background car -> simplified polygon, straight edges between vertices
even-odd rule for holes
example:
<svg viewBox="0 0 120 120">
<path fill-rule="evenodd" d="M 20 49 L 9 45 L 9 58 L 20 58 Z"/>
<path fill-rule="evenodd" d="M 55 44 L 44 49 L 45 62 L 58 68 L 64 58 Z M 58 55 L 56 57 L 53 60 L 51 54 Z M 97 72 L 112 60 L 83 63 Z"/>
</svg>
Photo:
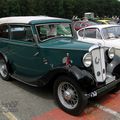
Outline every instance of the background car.
<svg viewBox="0 0 120 120">
<path fill-rule="evenodd" d="M 106 47 L 113 47 L 117 49 L 120 49 L 120 25 L 94 25 L 96 26 L 92 26 L 86 27 L 78 31 L 77 32 L 78 37 L 78 41 L 82 41 L 95 44 L 100 44 Z M 116 49 L 116 53 L 119 55 L 120 55 L 119 50 L 117 51 Z"/>
<path fill-rule="evenodd" d="M 111 20 L 97 20 L 99 23 L 104 24 L 117 24 L 117 23 Z"/>
<path fill-rule="evenodd" d="M 88 20 L 86 21 L 82 20 L 84 21 L 77 21 L 73 24 L 75 25 L 73 26 L 76 31 L 78 31 L 78 30 L 88 26 L 95 25 L 99 24 L 98 23 L 93 21 Z"/>
</svg>

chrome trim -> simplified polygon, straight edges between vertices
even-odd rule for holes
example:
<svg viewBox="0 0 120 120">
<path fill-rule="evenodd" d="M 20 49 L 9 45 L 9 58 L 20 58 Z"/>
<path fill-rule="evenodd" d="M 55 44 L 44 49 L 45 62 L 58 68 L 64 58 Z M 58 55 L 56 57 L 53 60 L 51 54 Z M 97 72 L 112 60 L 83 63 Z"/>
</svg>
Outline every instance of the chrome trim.
<svg viewBox="0 0 120 120">
<path fill-rule="evenodd" d="M 110 59 L 112 59 L 114 58 L 115 54 L 115 49 L 116 48 L 112 47 L 108 49 L 108 55 Z M 110 55 L 109 54 L 112 49 L 114 50 L 114 54 L 113 58 L 110 58 Z"/>
<path fill-rule="evenodd" d="M 90 52 L 95 49 L 102 47 L 101 44 L 96 44 L 94 45 L 89 48 L 89 52 Z"/>
<path fill-rule="evenodd" d="M 92 57 L 93 67 L 96 80 L 96 82 L 104 82 L 106 78 L 106 73 L 107 72 L 103 73 L 104 68 L 106 72 L 105 59 L 104 52 L 104 48 L 102 47 L 97 48 L 99 49 L 93 48 L 95 49 L 92 49 L 91 53 Z M 101 74 L 99 76 L 97 75 L 98 73 L 99 71 Z"/>
<path fill-rule="evenodd" d="M 92 57 L 91 53 L 86 53 L 83 57 L 82 61 L 85 67 L 89 67 L 92 65 Z M 85 65 L 84 62 L 85 59 L 87 55 L 90 55 L 91 57 L 91 64 L 88 66 Z"/>
</svg>

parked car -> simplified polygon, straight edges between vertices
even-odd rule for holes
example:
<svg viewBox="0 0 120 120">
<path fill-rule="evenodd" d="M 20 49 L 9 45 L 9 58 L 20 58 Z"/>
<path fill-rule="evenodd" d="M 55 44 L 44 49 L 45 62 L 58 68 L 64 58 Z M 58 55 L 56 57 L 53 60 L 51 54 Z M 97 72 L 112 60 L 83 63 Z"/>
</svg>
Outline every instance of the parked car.
<svg viewBox="0 0 120 120">
<path fill-rule="evenodd" d="M 88 42 L 89 43 L 98 44 L 98 43 L 106 47 L 113 47 L 117 49 L 120 49 L 120 25 L 96 25 L 94 26 L 90 26 L 82 29 L 77 32 L 78 37 L 78 41 Z M 120 54 L 119 50 L 116 50 L 117 54 L 120 55 Z"/>
<path fill-rule="evenodd" d="M 115 56 L 113 48 L 107 49 L 106 53 L 103 47 L 96 45 L 91 44 L 77 41 L 71 28 L 71 21 L 67 19 L 58 18 L 43 16 L 27 16 L 25 17 L 9 17 L 0 19 L 0 74 L 3 80 L 10 80 L 10 77 L 15 78 L 15 79 L 33 86 L 44 86 L 50 83 L 53 85 L 54 94 L 56 101 L 61 108 L 68 113 L 73 115 L 77 115 L 81 113 L 84 109 L 87 103 L 89 98 L 97 96 L 115 87 L 120 82 L 119 77 L 120 74 L 119 69 L 119 60 Z"/>
<path fill-rule="evenodd" d="M 111 20 L 97 20 L 99 23 L 104 24 L 117 24 L 117 23 Z"/>
<path fill-rule="evenodd" d="M 74 28 L 77 32 L 80 28 L 81 29 L 85 27 L 93 25 L 97 25 L 99 23 L 92 21 L 88 20 L 86 21 L 82 20 L 84 21 L 76 21 L 74 24 Z"/>
</svg>

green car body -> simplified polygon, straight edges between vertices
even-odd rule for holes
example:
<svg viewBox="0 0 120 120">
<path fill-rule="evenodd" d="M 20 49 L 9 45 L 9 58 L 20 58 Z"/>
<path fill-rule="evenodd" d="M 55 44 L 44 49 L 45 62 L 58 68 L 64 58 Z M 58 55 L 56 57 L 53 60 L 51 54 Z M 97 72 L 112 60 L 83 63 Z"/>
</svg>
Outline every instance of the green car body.
<svg viewBox="0 0 120 120">
<path fill-rule="evenodd" d="M 11 71 L 13 71 L 13 73 L 19 76 L 22 76 L 26 78 L 31 78 L 31 80 L 29 79 L 25 79 L 26 82 L 32 82 L 36 82 L 34 78 L 38 78 L 42 76 L 53 69 L 58 68 L 56 67 L 61 67 L 65 66 L 65 63 L 63 63 L 63 58 L 67 56 L 66 55 L 68 52 L 70 55 L 70 59 L 72 60 L 73 64 L 80 67 L 83 66 L 82 59 L 85 53 L 87 53 L 91 45 L 83 42 L 79 42 L 77 41 L 72 37 L 58 37 L 47 40 L 43 42 L 42 41 L 36 42 L 34 39 L 31 43 L 31 41 L 18 40 L 22 36 L 17 36 L 17 38 L 16 39 L 6 38 L 2 38 L 0 44 L 0 49 L 1 53 L 5 55 L 9 61 L 9 63 L 11 67 Z M 19 25 L 21 26 L 30 26 L 32 31 L 33 37 L 37 34 L 36 31 L 36 25 L 42 24 L 59 23 L 66 23 L 71 24 L 71 21 L 66 19 L 53 19 L 51 20 L 34 20 L 26 24 Z M 8 25 L 15 25 L 15 24 L 11 23 Z M 18 22 L 16 25 L 18 25 L 19 26 Z M 13 32 L 9 33 L 12 34 L 12 33 Z M 32 79 L 33 77 L 33 81 Z"/>
<path fill-rule="evenodd" d="M 100 93 L 102 93 L 115 86 L 119 81 L 113 81 L 117 78 L 119 78 L 118 74 L 119 58 L 114 56 L 113 49 L 106 50 L 105 52 L 104 48 L 98 45 L 93 45 L 88 43 L 82 42 L 77 41 L 73 30 L 72 29 L 71 20 L 51 17 L 43 16 L 29 16 L 25 17 L 15 17 L 1 18 L 0 21 L 0 74 L 3 79 L 7 80 L 11 77 L 31 85 L 36 86 L 43 86 L 51 82 L 54 87 L 54 91 L 55 97 L 60 107 L 65 111 L 69 113 L 74 115 L 78 115 L 82 111 L 85 106 L 89 97 L 96 97 Z M 107 56 L 113 56 L 111 58 Z"/>
</svg>

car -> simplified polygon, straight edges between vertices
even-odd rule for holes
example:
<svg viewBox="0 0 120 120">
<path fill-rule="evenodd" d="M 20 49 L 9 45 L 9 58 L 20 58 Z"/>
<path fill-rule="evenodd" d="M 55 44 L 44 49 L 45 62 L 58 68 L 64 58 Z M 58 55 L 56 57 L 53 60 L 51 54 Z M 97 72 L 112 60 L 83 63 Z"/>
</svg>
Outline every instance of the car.
<svg viewBox="0 0 120 120">
<path fill-rule="evenodd" d="M 95 44 L 100 44 L 106 47 L 112 47 L 116 48 L 116 54 L 119 55 L 120 55 L 119 48 L 120 50 L 120 25 L 96 25 L 92 26 L 89 26 L 82 29 L 77 32 L 78 40 L 78 41 L 82 41 Z"/>
<path fill-rule="evenodd" d="M 7 81 L 13 78 L 29 85 L 36 86 L 40 86 L 41 87 L 47 85 L 52 85 L 55 99 L 60 108 L 66 112 L 73 115 L 79 115 L 83 111 L 87 104 L 89 99 L 93 97 L 96 97 L 102 93 L 106 93 L 106 91 L 112 90 L 120 82 L 119 78 L 120 74 L 119 69 L 119 61 L 117 55 L 115 57 L 114 48 L 109 48 L 104 51 L 104 47 L 98 45 L 94 45 L 89 43 L 81 42 L 77 41 L 77 38 L 72 29 L 72 24 L 71 20 L 60 18 L 45 16 L 20 16 L 18 17 L 6 17 L 0 19 L 0 75 L 2 79 Z"/>
<path fill-rule="evenodd" d="M 97 20 L 99 23 L 104 24 L 118 24 L 114 21 L 110 20 Z"/>
<path fill-rule="evenodd" d="M 98 23 L 93 21 L 88 20 L 86 21 L 82 20 L 84 21 L 77 21 L 73 24 L 75 25 L 73 26 L 76 31 L 78 31 L 78 30 L 88 26 L 95 25 L 99 24 Z"/>
</svg>

